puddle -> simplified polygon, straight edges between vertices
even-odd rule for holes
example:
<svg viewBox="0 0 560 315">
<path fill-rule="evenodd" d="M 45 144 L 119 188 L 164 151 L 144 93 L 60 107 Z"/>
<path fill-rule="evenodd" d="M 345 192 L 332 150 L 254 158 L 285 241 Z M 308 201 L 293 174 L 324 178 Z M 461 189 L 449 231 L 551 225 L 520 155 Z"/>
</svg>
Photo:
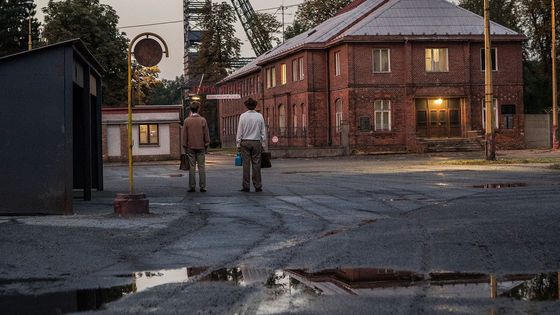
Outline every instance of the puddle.
<svg viewBox="0 0 560 315">
<path fill-rule="evenodd" d="M 495 277 L 491 275 L 478 273 L 434 272 L 425 274 L 408 271 L 378 268 L 341 268 L 312 272 L 302 269 L 273 270 L 244 267 L 226 268 L 209 271 L 209 267 L 189 267 L 167 270 L 139 272 L 128 275 L 115 275 L 119 278 L 130 278 L 129 284 L 106 288 L 51 293 L 36 295 L 9 294 L 0 296 L 0 309 L 7 314 L 23 313 L 30 314 L 57 314 L 101 309 L 104 304 L 115 301 L 123 297 L 165 284 L 193 282 L 225 282 L 240 286 L 255 286 L 260 287 L 267 292 L 259 308 L 263 312 L 276 312 L 287 311 L 289 306 L 299 302 L 304 306 L 307 301 L 318 296 L 345 295 L 360 295 L 370 297 L 411 297 L 419 295 L 424 297 L 470 299 L 513 299 L 527 301 L 546 301 L 559 299 L 559 284 L 560 272 L 535 274 L 515 274 Z"/>
<path fill-rule="evenodd" d="M 525 187 L 528 185 L 525 183 L 497 183 L 495 184 L 491 184 L 477 185 L 473 186 L 474 188 L 493 189 L 511 188 L 520 187 Z"/>
</svg>

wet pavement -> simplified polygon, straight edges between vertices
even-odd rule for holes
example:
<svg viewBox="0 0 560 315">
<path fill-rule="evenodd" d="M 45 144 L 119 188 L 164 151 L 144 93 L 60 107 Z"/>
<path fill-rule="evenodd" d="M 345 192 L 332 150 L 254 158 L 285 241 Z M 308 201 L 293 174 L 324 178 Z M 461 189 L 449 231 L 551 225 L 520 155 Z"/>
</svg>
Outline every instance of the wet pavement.
<svg viewBox="0 0 560 315">
<path fill-rule="evenodd" d="M 319 314 L 366 313 L 418 314 L 556 314 L 560 312 L 558 293 L 558 273 L 560 266 L 559 230 L 560 172 L 539 164 L 468 166 L 457 166 L 439 163 L 453 159 L 465 159 L 461 154 L 440 154 L 308 159 L 273 160 L 273 168 L 263 170 L 264 193 L 240 193 L 241 168 L 233 166 L 233 156 L 215 155 L 208 156 L 208 193 L 186 193 L 187 175 L 173 164 L 137 166 L 135 180 L 137 191 L 145 192 L 150 200 L 151 214 L 137 217 L 118 217 L 111 213 L 114 194 L 128 187 L 126 166 L 105 167 L 105 191 L 95 193 L 92 203 L 75 199 L 76 216 L 0 217 L 0 309 L 9 314 L 53 314 L 79 312 L 114 314 L 162 313 L 167 314 L 203 313 L 238 314 L 314 313 Z"/>
</svg>

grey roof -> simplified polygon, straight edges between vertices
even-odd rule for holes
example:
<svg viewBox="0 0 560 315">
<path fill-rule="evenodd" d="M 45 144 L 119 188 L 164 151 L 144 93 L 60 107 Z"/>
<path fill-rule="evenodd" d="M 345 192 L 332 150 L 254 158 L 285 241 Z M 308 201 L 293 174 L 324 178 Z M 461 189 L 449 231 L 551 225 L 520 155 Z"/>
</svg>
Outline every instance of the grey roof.
<svg viewBox="0 0 560 315">
<path fill-rule="evenodd" d="M 368 0 L 349 11 L 334 17 L 326 21 L 312 29 L 296 36 L 256 58 L 255 60 L 226 78 L 222 82 L 230 80 L 259 69 L 258 65 L 306 45 L 319 44 L 324 44 L 331 40 L 352 36 L 398 35 L 402 36 L 411 35 L 483 35 L 483 21 L 482 17 L 445 0 Z M 492 22 L 491 27 L 491 33 L 498 35 L 521 35 L 514 31 Z"/>
<path fill-rule="evenodd" d="M 391 0 L 377 10 L 342 34 L 340 36 L 380 35 L 483 35 L 483 17 L 459 7 L 445 0 Z M 520 35 L 516 32 L 501 25 L 492 22 L 491 27 L 491 33 L 498 35 Z"/>
</svg>

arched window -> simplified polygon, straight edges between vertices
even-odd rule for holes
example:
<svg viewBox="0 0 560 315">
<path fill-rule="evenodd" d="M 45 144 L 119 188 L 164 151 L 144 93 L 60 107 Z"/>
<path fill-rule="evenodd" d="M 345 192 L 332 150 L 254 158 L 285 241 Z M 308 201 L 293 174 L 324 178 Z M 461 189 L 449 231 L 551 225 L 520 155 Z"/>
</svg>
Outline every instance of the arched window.
<svg viewBox="0 0 560 315">
<path fill-rule="evenodd" d="M 279 127 L 279 131 L 281 135 L 285 135 L 286 129 L 286 107 L 282 104 L 281 103 L 278 107 L 278 113 L 279 121 L 278 119 Z"/>
<path fill-rule="evenodd" d="M 335 124 L 337 133 L 340 132 L 341 128 L 342 120 L 343 119 L 342 112 L 342 101 L 340 98 L 335 101 L 335 108 L 336 112 L 335 116 L 336 120 Z"/>
</svg>

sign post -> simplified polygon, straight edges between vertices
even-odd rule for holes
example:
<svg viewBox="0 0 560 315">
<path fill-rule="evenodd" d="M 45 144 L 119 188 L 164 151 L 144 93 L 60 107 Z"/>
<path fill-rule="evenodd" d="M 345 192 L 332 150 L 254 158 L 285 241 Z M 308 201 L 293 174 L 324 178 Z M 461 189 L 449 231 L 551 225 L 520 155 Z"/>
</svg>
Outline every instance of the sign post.
<svg viewBox="0 0 560 315">
<path fill-rule="evenodd" d="M 144 214 L 149 213 L 149 204 L 145 194 L 134 194 L 133 167 L 133 150 L 132 127 L 132 55 L 134 54 L 136 61 L 142 66 L 150 67 L 158 64 L 161 60 L 164 52 L 167 58 L 169 55 L 169 50 L 164 40 L 157 34 L 147 32 L 137 35 L 130 43 L 128 49 L 128 154 L 129 176 L 129 194 L 118 193 L 114 201 L 114 212 L 121 215 L 125 214 Z M 161 47 L 160 41 L 165 48 L 165 53 Z M 159 42 L 149 36 L 157 38 Z M 144 36 L 144 39 L 137 41 Z"/>
</svg>

